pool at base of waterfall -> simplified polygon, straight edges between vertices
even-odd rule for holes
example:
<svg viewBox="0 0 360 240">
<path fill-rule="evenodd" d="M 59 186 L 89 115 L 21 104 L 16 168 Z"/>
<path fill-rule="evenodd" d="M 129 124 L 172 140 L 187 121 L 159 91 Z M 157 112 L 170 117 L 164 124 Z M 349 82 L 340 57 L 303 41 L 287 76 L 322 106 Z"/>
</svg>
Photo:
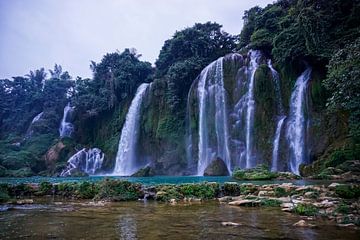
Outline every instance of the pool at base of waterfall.
<svg viewBox="0 0 360 240">
<path fill-rule="evenodd" d="M 85 201 L 65 202 L 52 200 L 39 204 L 31 205 L 0 212 L 0 239 L 7 239 L 127 239 L 171 239 L 175 240 L 194 239 L 334 239 L 358 239 L 360 232 L 357 228 L 339 227 L 333 222 L 321 219 L 311 220 L 305 219 L 309 223 L 317 227 L 299 227 L 293 225 L 304 218 L 299 216 L 282 212 L 280 209 L 268 208 L 235 207 L 213 201 L 202 203 L 185 204 L 181 203 L 173 205 L 151 201 L 100 203 L 102 204 Z"/>
<path fill-rule="evenodd" d="M 81 182 L 85 181 L 94 182 L 100 181 L 106 178 L 113 179 L 123 180 L 149 186 L 149 185 L 170 184 L 182 184 L 191 183 L 212 182 L 216 182 L 220 184 L 227 182 L 252 183 L 260 185 L 267 184 L 280 184 L 286 182 L 290 182 L 296 185 L 302 185 L 323 184 L 327 185 L 334 181 L 322 180 L 277 180 L 255 181 L 240 181 L 236 180 L 230 176 L 164 176 L 142 177 L 130 177 L 108 176 L 100 176 L 78 177 L 46 177 L 34 176 L 36 177 L 18 178 L 0 178 L 0 183 L 18 184 L 25 183 L 35 183 L 48 182 L 52 183 L 71 182 Z"/>
</svg>

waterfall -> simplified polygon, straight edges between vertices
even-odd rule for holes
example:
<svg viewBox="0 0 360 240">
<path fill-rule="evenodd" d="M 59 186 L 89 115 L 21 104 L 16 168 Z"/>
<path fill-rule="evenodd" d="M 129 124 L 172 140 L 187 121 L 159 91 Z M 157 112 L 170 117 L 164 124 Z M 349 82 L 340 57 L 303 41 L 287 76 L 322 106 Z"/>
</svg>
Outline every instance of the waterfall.
<svg viewBox="0 0 360 240">
<path fill-rule="evenodd" d="M 31 123 L 32 124 L 40 120 L 43 114 L 43 112 L 42 112 L 38 114 L 33 118 L 33 119 Z"/>
<path fill-rule="evenodd" d="M 71 176 L 72 172 L 76 170 L 86 173 L 90 175 L 94 175 L 97 171 L 101 169 L 104 158 L 104 155 L 100 149 L 96 148 L 92 148 L 88 150 L 85 148 L 82 149 L 75 154 L 68 160 L 66 169 L 64 169 L 60 175 L 61 176 L 65 177 L 66 176 Z"/>
<path fill-rule="evenodd" d="M 74 129 L 74 127 L 72 123 L 68 121 L 69 115 L 75 109 L 69 105 L 71 104 L 69 103 L 65 106 L 63 116 L 59 129 L 60 138 L 69 137 L 71 137 L 72 133 Z"/>
<path fill-rule="evenodd" d="M 307 69 L 297 78 L 294 89 L 291 95 L 290 110 L 287 132 L 287 137 L 289 145 L 290 151 L 290 169 L 294 174 L 299 174 L 299 165 L 304 162 L 305 158 L 305 136 L 306 120 L 304 115 L 304 111 L 306 96 L 306 92 L 307 84 L 311 76 L 312 69 L 308 66 Z"/>
<path fill-rule="evenodd" d="M 254 95 L 254 86 L 255 74 L 257 69 L 259 65 L 258 61 L 259 62 L 261 55 L 260 51 L 256 51 L 252 50 L 250 52 L 250 64 L 249 68 L 250 72 L 250 79 L 248 87 L 248 91 L 246 101 L 247 110 L 246 113 L 246 168 L 250 168 L 255 166 L 254 161 L 252 161 L 253 157 L 252 140 L 253 125 L 254 119 L 255 104 Z"/>
<path fill-rule="evenodd" d="M 140 112 L 142 103 L 147 89 L 149 85 L 148 83 L 142 83 L 138 88 L 134 98 L 132 101 L 127 114 L 125 122 L 123 126 L 119 143 L 115 166 L 113 174 L 123 176 L 128 176 L 134 173 L 138 170 L 139 166 L 136 165 L 136 147 L 138 139 L 139 132 L 139 128 Z"/>
<path fill-rule="evenodd" d="M 201 72 L 197 89 L 199 105 L 199 141 L 198 146 L 199 150 L 198 155 L 197 175 L 203 175 L 205 169 L 215 157 L 220 157 L 225 163 L 230 173 L 231 171 L 231 166 L 229 146 L 228 141 L 229 141 L 227 113 L 226 99 L 226 95 L 224 87 L 223 64 L 223 56 L 209 65 Z M 211 144 L 209 130 L 215 129 L 216 140 L 211 141 L 216 141 L 216 144 Z"/>
<path fill-rule="evenodd" d="M 268 63 L 268 66 L 271 71 L 273 80 L 274 82 L 276 97 L 278 105 L 278 114 L 281 116 L 285 115 L 284 114 L 283 102 L 282 100 L 280 84 L 280 78 L 278 72 L 273 68 L 271 60 L 269 59 L 267 63 Z"/>
<path fill-rule="evenodd" d="M 278 72 L 273 68 L 271 60 L 269 59 L 267 63 L 268 63 L 269 70 L 270 68 L 272 74 L 272 78 L 274 82 L 275 91 L 277 103 L 278 118 L 273 143 L 272 162 L 271 167 L 271 171 L 278 171 L 278 155 L 281 132 L 284 121 L 286 118 L 284 111 L 282 99 L 281 94 L 280 82 L 280 78 Z"/>
<path fill-rule="evenodd" d="M 31 137 L 33 133 L 33 129 L 32 128 L 34 123 L 38 122 L 41 118 L 43 116 L 43 112 L 41 112 L 35 116 L 32 121 L 27 130 L 25 135 L 25 139 L 29 138 Z"/>
<path fill-rule="evenodd" d="M 278 121 L 277 124 L 276 130 L 273 142 L 273 146 L 272 159 L 271 171 L 278 171 L 278 155 L 279 147 L 281 132 L 284 121 L 286 118 L 286 116 L 281 116 Z"/>
</svg>

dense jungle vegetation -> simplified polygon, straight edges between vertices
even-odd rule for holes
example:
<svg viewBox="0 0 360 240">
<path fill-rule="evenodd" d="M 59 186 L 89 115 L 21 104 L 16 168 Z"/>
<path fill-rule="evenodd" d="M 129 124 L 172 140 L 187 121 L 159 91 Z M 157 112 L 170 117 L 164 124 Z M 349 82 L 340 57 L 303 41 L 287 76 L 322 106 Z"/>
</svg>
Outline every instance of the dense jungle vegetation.
<svg viewBox="0 0 360 240">
<path fill-rule="evenodd" d="M 155 167 L 159 169 L 158 173 L 179 175 L 186 164 L 184 146 L 185 118 L 187 95 L 191 85 L 204 67 L 214 60 L 231 52 L 238 52 L 244 55 L 250 49 L 259 49 L 269 58 L 273 59 L 274 64 L 281 74 L 284 88 L 284 96 L 288 96 L 296 77 L 302 70 L 305 61 L 313 67 L 315 74 L 311 94 L 315 111 L 321 115 L 336 115 L 346 122 L 344 135 L 336 146 L 331 148 L 330 155 L 318 155 L 316 160 L 328 161 L 335 153 L 339 155 L 340 162 L 349 159 L 359 158 L 360 130 L 360 0 L 280 0 L 263 8 L 255 7 L 246 11 L 243 17 L 244 27 L 239 35 L 233 36 L 223 31 L 220 24 L 208 22 L 203 24 L 197 23 L 193 26 L 176 32 L 171 39 L 165 41 L 154 67 L 148 62 L 141 61 L 141 56 L 134 48 L 105 54 L 99 63 L 91 62 L 90 67 L 93 73 L 92 79 L 74 78 L 58 64 L 48 72 L 44 68 L 30 71 L 27 75 L 0 80 L 0 176 L 55 175 L 64 167 L 69 156 L 82 146 L 95 146 L 100 148 L 106 153 L 105 169 L 112 169 L 120 134 L 127 110 L 138 86 L 145 82 L 152 82 L 151 95 L 144 113 L 147 117 L 143 119 L 141 136 L 144 140 L 141 152 L 154 151 Z M 64 107 L 69 101 L 76 108 L 72 117 L 75 127 L 73 138 L 59 139 L 58 129 L 62 116 Z M 59 146 L 60 141 L 63 145 L 55 158 L 46 158 L 46 153 L 55 146 Z M 31 126 L 32 119 L 42 111 L 42 118 Z M 323 128 L 324 132 L 333 130 Z"/>
</svg>

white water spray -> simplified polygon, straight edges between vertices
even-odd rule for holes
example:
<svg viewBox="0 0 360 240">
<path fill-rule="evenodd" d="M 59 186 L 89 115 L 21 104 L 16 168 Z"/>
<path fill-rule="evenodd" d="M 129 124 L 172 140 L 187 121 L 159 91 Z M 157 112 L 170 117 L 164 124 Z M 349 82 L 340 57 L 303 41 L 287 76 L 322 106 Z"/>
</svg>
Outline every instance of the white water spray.
<svg viewBox="0 0 360 240">
<path fill-rule="evenodd" d="M 140 112 L 143 99 L 149 86 L 149 83 L 142 83 L 138 88 L 134 98 L 132 101 L 127 114 L 125 122 L 123 126 L 117 152 L 115 167 L 113 173 L 114 175 L 127 176 L 131 175 L 137 171 L 139 167 L 136 163 L 136 150 L 139 132 L 139 126 Z"/>
</svg>

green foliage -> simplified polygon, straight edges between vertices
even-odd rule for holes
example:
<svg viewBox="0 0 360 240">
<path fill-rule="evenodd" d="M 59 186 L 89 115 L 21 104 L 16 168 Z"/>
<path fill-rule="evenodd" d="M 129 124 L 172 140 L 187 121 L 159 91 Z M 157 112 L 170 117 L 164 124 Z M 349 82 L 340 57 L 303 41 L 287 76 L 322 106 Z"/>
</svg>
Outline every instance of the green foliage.
<svg viewBox="0 0 360 240">
<path fill-rule="evenodd" d="M 186 184 L 179 186 L 180 190 L 179 190 L 182 195 L 186 197 L 193 197 L 203 199 L 212 199 L 216 197 L 219 191 L 219 184 L 215 183 L 202 183 L 198 184 Z"/>
<path fill-rule="evenodd" d="M 97 185 L 97 184 L 87 182 L 86 180 L 79 185 L 79 191 L 78 189 L 79 196 L 80 198 L 85 199 L 90 199 L 94 198 L 97 193 L 98 195 L 99 189 Z"/>
<path fill-rule="evenodd" d="M 299 204 L 297 205 L 296 205 L 293 211 L 298 214 L 300 215 L 309 216 L 313 216 L 318 214 L 318 209 L 314 206 L 311 204 Z"/>
<path fill-rule="evenodd" d="M 6 202 L 10 199 L 9 192 L 9 185 L 7 184 L 0 184 L 0 203 Z"/>
<path fill-rule="evenodd" d="M 134 200 L 138 199 L 141 195 L 140 189 L 140 185 L 126 181 L 123 181 L 106 179 L 102 181 L 101 181 L 99 185 L 99 191 L 97 195 L 96 196 L 97 199 L 108 199 L 114 201 L 119 201 Z"/>
<path fill-rule="evenodd" d="M 156 198 L 157 201 L 164 202 L 168 202 L 172 199 L 178 200 L 183 198 L 183 196 L 180 192 L 178 187 L 173 185 L 163 185 L 165 186 L 160 186 L 159 191 L 157 191 Z"/>
<path fill-rule="evenodd" d="M 224 194 L 227 196 L 236 196 L 240 195 L 241 191 L 240 185 L 236 183 L 229 182 L 225 182 L 223 187 L 224 191 Z"/>
<path fill-rule="evenodd" d="M 270 207 L 279 207 L 282 203 L 281 201 L 274 199 L 261 199 L 261 206 Z"/>
<path fill-rule="evenodd" d="M 53 189 L 53 185 L 49 182 L 43 181 L 45 182 L 41 182 L 39 186 L 39 192 L 42 196 L 43 195 L 51 194 Z"/>
<path fill-rule="evenodd" d="M 360 117 L 360 77 L 359 79 L 360 71 L 360 36 L 352 43 L 348 44 L 343 48 L 337 50 L 330 60 L 328 67 L 328 71 L 327 78 L 324 82 L 325 87 L 330 91 L 331 95 L 328 101 L 328 108 L 331 110 L 335 110 L 342 109 L 350 112 L 350 117 L 349 121 L 350 125 L 350 131 L 353 137 L 360 143 L 360 125 L 359 121 Z"/>
<path fill-rule="evenodd" d="M 345 150 L 337 150 L 332 153 L 329 158 L 325 163 L 325 167 L 335 167 L 343 163 L 347 160 L 351 160 L 356 158 L 353 151 L 349 149 Z"/>
<path fill-rule="evenodd" d="M 280 187 L 276 187 L 274 190 L 275 196 L 278 197 L 284 197 L 289 195 L 289 194 L 286 190 L 285 188 Z"/>
<path fill-rule="evenodd" d="M 245 170 L 240 169 L 236 169 L 233 173 L 233 177 L 238 180 L 269 180 L 273 179 L 277 177 L 277 174 L 272 172 L 268 170 L 267 166 L 263 165 L 259 165 L 255 168 L 249 169 L 243 169 Z"/>
<path fill-rule="evenodd" d="M 335 211 L 335 212 L 343 214 L 349 214 L 350 210 L 350 209 L 349 205 L 344 202 L 341 202 L 337 207 Z"/>
<path fill-rule="evenodd" d="M 157 72 L 158 77 L 165 75 L 169 69 L 174 63 L 183 61 L 187 59 L 196 58 L 205 60 L 205 64 L 212 61 L 217 58 L 224 55 L 232 50 L 235 46 L 234 42 L 235 38 L 226 33 L 221 30 L 221 25 L 208 22 L 204 24 L 195 24 L 194 26 L 175 33 L 172 39 L 166 41 L 160 52 L 160 54 L 156 62 Z"/>
<path fill-rule="evenodd" d="M 72 197 L 76 195 L 74 194 L 77 188 L 77 183 L 71 182 L 61 182 L 63 183 L 56 184 L 55 187 L 55 191 L 57 195 L 60 195 L 66 197 Z"/>
<path fill-rule="evenodd" d="M 339 185 L 335 187 L 335 192 L 339 197 L 347 199 L 351 199 L 360 197 L 360 186 L 356 185 Z"/>
</svg>

